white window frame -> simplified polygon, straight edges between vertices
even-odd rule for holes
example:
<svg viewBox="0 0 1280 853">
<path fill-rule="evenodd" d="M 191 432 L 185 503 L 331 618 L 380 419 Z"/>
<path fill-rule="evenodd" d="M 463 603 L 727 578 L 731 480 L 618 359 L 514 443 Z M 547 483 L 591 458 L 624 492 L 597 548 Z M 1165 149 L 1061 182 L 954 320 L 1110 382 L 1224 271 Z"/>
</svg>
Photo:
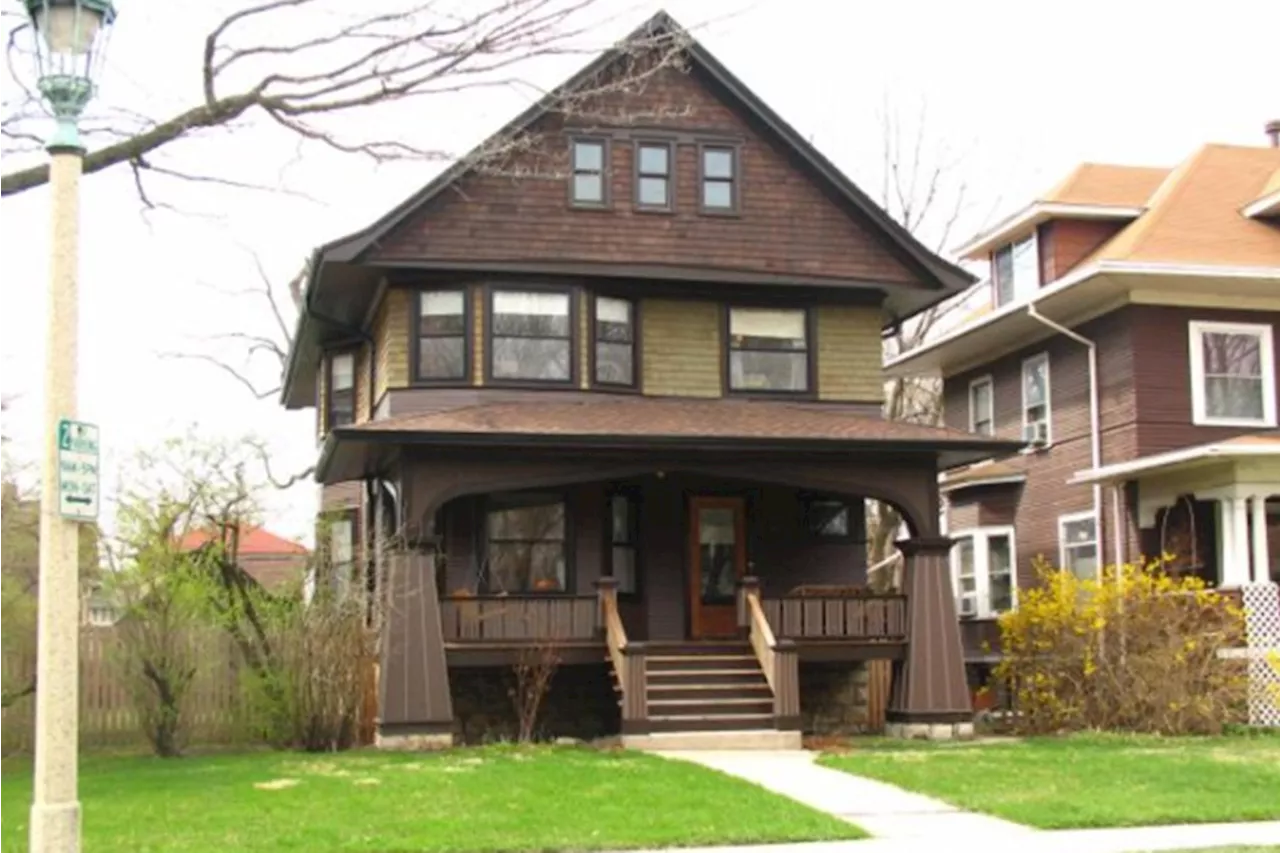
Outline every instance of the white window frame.
<svg viewBox="0 0 1280 853">
<path fill-rule="evenodd" d="M 1066 571 L 1069 564 L 1067 557 L 1068 546 L 1064 535 L 1067 524 L 1085 520 L 1092 521 L 1094 526 L 1094 537 L 1092 541 L 1095 551 L 1095 578 L 1101 578 L 1103 564 L 1101 543 L 1102 539 L 1100 521 L 1093 509 L 1060 515 L 1058 519 L 1058 567 L 1062 570 Z M 1069 547 L 1075 548 L 1088 543 L 1075 543 Z"/>
<path fill-rule="evenodd" d="M 991 253 L 991 263 L 990 276 L 992 283 L 992 305 L 997 308 L 1023 301 L 1031 297 L 1042 286 L 1038 228 L 1032 230 L 1029 234 L 1001 245 Z M 1018 246 L 1029 242 L 1034 272 L 1030 283 L 1020 280 L 1016 274 L 1016 253 Z M 1000 285 L 997 256 L 1004 251 L 1009 251 L 1012 279 L 1009 299 L 1002 301 L 1000 297 Z"/>
<path fill-rule="evenodd" d="M 1259 324 L 1204 321 L 1189 321 L 1188 334 L 1193 423 L 1197 425 L 1218 426 L 1277 427 L 1277 401 L 1273 329 L 1270 324 Z M 1203 351 L 1203 337 L 1205 333 L 1256 336 L 1259 340 L 1259 354 L 1261 362 L 1263 418 L 1257 419 L 1212 416 L 1206 411 L 1205 370 Z"/>
<path fill-rule="evenodd" d="M 986 420 L 991 424 L 991 431 L 984 434 L 995 436 L 994 399 L 994 383 L 992 375 L 988 374 L 972 379 L 969 384 L 969 432 L 977 433 L 976 426 L 979 420 L 974 402 L 976 389 L 983 385 L 988 386 L 988 408 Z"/>
<path fill-rule="evenodd" d="M 1043 361 L 1045 368 L 1045 398 L 1044 402 L 1045 414 L 1044 419 L 1045 425 L 1045 446 L 1052 444 L 1053 438 L 1052 413 L 1052 385 L 1051 362 L 1048 352 L 1041 352 L 1023 359 L 1019 375 L 1021 402 L 1021 418 L 1024 436 L 1026 427 L 1032 422 L 1028 419 L 1027 382 L 1027 366 L 1036 362 Z"/>
<path fill-rule="evenodd" d="M 967 528 L 947 534 L 956 541 L 951 550 L 949 560 L 954 594 L 958 616 L 961 611 L 959 539 L 972 539 L 974 552 L 975 612 L 963 618 L 991 619 L 1005 611 L 994 610 L 991 605 L 990 576 L 990 539 L 1003 536 L 1008 538 L 1010 546 L 1010 610 L 1016 609 L 1018 604 L 1017 561 L 1017 547 L 1015 529 L 1012 525 L 994 525 Z"/>
</svg>

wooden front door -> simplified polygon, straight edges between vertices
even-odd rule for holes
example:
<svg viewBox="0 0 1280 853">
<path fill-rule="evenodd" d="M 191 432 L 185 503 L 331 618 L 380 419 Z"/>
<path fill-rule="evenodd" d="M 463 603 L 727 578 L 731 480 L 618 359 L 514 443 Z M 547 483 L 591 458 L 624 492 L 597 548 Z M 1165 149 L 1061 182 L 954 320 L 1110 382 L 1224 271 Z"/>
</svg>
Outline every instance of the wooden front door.
<svg viewBox="0 0 1280 853">
<path fill-rule="evenodd" d="M 737 634 L 735 597 L 737 581 L 744 573 L 746 564 L 744 503 L 740 497 L 691 497 L 689 533 L 690 619 L 692 638 L 730 637 Z"/>
</svg>

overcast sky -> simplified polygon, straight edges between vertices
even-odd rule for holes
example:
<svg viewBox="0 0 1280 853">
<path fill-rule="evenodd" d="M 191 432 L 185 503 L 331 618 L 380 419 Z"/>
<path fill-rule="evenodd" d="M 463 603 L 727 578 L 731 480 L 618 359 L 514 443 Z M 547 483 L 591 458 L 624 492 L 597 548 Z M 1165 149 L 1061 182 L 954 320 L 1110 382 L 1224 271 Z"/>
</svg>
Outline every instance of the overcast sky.
<svg viewBox="0 0 1280 853">
<path fill-rule="evenodd" d="M 1124 0 L 1054 4 L 904 0 L 670 0 L 665 4 L 600 0 L 610 20 L 596 38 L 605 45 L 663 6 L 767 102 L 873 196 L 879 196 L 884 109 L 899 116 L 910 138 L 922 113 L 926 118 L 926 160 L 954 163 L 952 174 L 969 188 L 964 217 L 950 245 L 1025 202 L 1082 160 L 1171 166 L 1206 141 L 1263 145 L 1263 124 L 1280 116 L 1275 56 L 1280 6 L 1275 0 L 1178 4 Z M 305 148 L 251 120 L 243 129 L 175 147 L 165 162 L 188 169 L 290 188 L 307 196 L 162 183 L 149 192 L 182 211 L 143 211 L 127 168 L 86 178 L 82 214 L 80 417 L 100 423 L 109 469 L 134 451 L 196 426 L 214 436 L 256 433 L 273 446 L 281 473 L 311 463 L 316 453 L 312 412 L 284 413 L 273 397 L 257 402 L 234 380 L 209 365 L 163 357 L 165 353 L 209 351 L 208 337 L 234 331 L 271 332 L 271 320 L 256 299 L 224 295 L 256 284 L 252 250 L 279 282 L 293 273 L 310 247 L 362 226 L 431 178 L 440 163 L 413 163 L 375 169 L 366 161 Z M 1 203 L 3 276 L 0 385 L 14 404 L 4 423 L 17 455 L 35 459 L 41 422 L 40 390 L 48 245 L 47 191 L 38 189 Z M 102 96 L 158 118 L 198 102 L 200 40 L 232 3 L 120 0 Z M 527 104 L 528 93 L 489 91 L 407 108 L 395 120 L 423 146 L 462 152 Z M 269 525 L 284 535 L 308 537 L 317 493 L 308 485 L 271 497 Z M 535 83 L 550 87 L 582 62 L 577 59 L 528 69 Z M 265 387 L 273 380 L 260 364 L 257 377 Z"/>
</svg>

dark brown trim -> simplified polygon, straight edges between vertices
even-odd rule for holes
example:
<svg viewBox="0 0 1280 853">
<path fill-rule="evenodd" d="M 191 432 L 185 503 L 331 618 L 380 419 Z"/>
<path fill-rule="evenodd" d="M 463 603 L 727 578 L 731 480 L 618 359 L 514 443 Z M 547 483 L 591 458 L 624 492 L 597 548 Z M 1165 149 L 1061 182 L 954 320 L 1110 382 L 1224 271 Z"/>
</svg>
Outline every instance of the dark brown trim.
<svg viewBox="0 0 1280 853">
<path fill-rule="evenodd" d="M 797 715 L 783 717 L 779 716 L 775 716 L 774 721 L 774 728 L 781 731 L 798 731 L 802 730 L 802 717 Z"/>
<path fill-rule="evenodd" d="M 866 543 L 865 522 L 861 508 L 855 514 L 855 507 L 846 496 L 830 495 L 814 493 L 802 493 L 797 496 L 800 502 L 805 537 L 808 541 L 821 544 L 851 544 Z M 848 529 L 845 534 L 833 535 L 823 534 L 815 530 L 811 523 L 811 512 L 813 503 L 837 503 L 843 506 L 848 516 Z"/>
<path fill-rule="evenodd" d="M 484 308 L 484 379 L 486 387 L 531 388 L 576 388 L 579 384 L 581 331 L 579 321 L 580 288 L 574 285 L 502 280 L 485 283 L 483 290 Z M 493 344 L 494 296 L 497 291 L 566 294 L 569 304 L 569 377 L 565 379 L 536 379 L 496 377 L 493 371 L 495 349 Z"/>
<path fill-rule="evenodd" d="M 663 136 L 644 136 L 635 138 L 632 144 L 632 194 L 633 208 L 636 212 L 647 213 L 672 214 L 676 212 L 677 185 L 676 180 L 676 161 L 677 145 L 671 138 Z M 642 177 L 666 178 L 667 200 L 665 205 L 647 204 L 641 201 L 640 182 Z M 665 175 L 652 174 L 644 175 L 641 171 L 641 149 L 646 147 L 666 149 L 667 170 Z"/>
<path fill-rule="evenodd" d="M 378 733 L 385 736 L 402 736 L 451 734 L 453 729 L 452 722 L 420 722 L 386 723 L 379 720 L 378 725 Z"/>
<path fill-rule="evenodd" d="M 568 206 L 575 210 L 592 210 L 599 211 L 612 209 L 611 167 L 612 163 L 612 140 L 606 135 L 591 133 L 573 133 L 568 136 L 568 176 L 566 182 L 566 197 Z M 602 149 L 601 173 L 600 171 L 602 201 L 598 202 L 576 200 L 574 194 L 576 177 L 578 173 L 575 161 L 577 143 L 598 143 Z"/>
<path fill-rule="evenodd" d="M 798 658 L 802 662 L 834 662 L 874 660 L 878 659 L 901 660 L 905 655 L 905 643 L 876 643 L 841 640 L 823 641 L 805 640 L 796 642 Z"/>
<path fill-rule="evenodd" d="M 697 141 L 697 210 L 700 215 L 737 217 L 741 215 L 742 207 L 742 167 L 741 144 L 736 142 L 706 139 Z M 728 150 L 732 158 L 732 177 L 729 182 L 731 190 L 731 204 L 729 208 L 709 207 L 705 205 L 704 185 L 708 179 L 704 172 L 704 153 L 708 150 Z M 718 183 L 727 183 L 722 179 L 710 179 Z"/>
<path fill-rule="evenodd" d="M 622 720 L 620 730 L 622 735 L 642 735 L 650 733 L 652 724 L 650 720 L 646 719 L 626 719 Z"/>
<path fill-rule="evenodd" d="M 974 722 L 974 713 L 970 711 L 938 712 L 920 712 L 902 711 L 890 709 L 886 714 L 886 719 L 892 722 L 915 723 L 936 723 L 941 724 Z"/>
<path fill-rule="evenodd" d="M 527 659 L 529 650 L 535 644 L 446 643 L 446 655 L 449 667 L 509 667 Z M 602 664 L 606 654 L 605 645 L 603 641 L 596 643 L 558 642 L 556 646 L 557 661 L 559 665 Z"/>
<path fill-rule="evenodd" d="M 471 290 L 466 284 L 445 285 L 423 286 L 414 289 L 409 320 L 410 387 L 458 387 L 471 385 L 473 376 L 474 326 L 474 309 Z M 464 352 L 462 373 L 461 377 L 437 378 L 424 378 L 420 376 L 420 349 L 422 297 L 429 292 L 455 292 L 461 294 L 463 302 L 462 308 L 464 327 L 462 336 Z M 430 337 L 457 337 L 440 335 Z"/>
<path fill-rule="evenodd" d="M 715 127 L 693 126 L 667 127 L 656 125 L 633 124 L 604 126 L 596 125 L 571 125 L 566 128 L 567 133 L 579 133 L 589 136 L 606 136 L 613 140 L 627 142 L 637 139 L 653 138 L 670 139 L 679 145 L 695 145 L 700 141 L 706 141 L 712 144 L 741 144 L 746 142 L 746 135 Z"/>
<path fill-rule="evenodd" d="M 620 392 L 641 393 L 642 355 L 641 338 L 641 300 L 636 297 L 591 290 L 586 292 L 588 305 L 588 334 L 585 344 L 587 348 L 589 377 L 588 384 L 591 389 Z M 632 356 L 632 380 L 629 384 L 602 382 L 597 378 L 597 301 L 600 297 L 628 302 L 631 306 Z"/>
<path fill-rule="evenodd" d="M 818 353 L 817 328 L 817 312 L 808 306 L 785 302 L 735 300 L 721 304 L 721 350 L 722 386 L 726 397 L 800 401 L 815 401 L 819 400 L 817 357 Z M 730 314 L 735 309 L 761 309 L 803 312 L 806 338 L 806 389 L 801 391 L 758 389 L 734 389 L 732 384 L 730 327 Z"/>
</svg>

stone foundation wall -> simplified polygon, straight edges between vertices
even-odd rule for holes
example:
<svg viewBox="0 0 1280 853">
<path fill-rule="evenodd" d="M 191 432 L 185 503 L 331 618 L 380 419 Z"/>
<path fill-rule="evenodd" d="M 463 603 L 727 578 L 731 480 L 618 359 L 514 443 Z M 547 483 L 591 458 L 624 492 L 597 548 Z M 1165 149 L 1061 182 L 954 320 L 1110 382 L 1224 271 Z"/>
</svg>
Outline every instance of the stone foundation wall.
<svg viewBox="0 0 1280 853">
<path fill-rule="evenodd" d="M 864 663 L 841 662 L 837 663 L 801 663 L 799 670 L 800 704 L 803 730 L 806 734 L 831 735 L 862 734 L 868 732 L 868 711 L 867 668 Z"/>
<path fill-rule="evenodd" d="M 541 706 L 535 736 L 541 740 L 570 737 L 586 740 L 618 733 L 620 729 L 620 711 L 607 666 L 593 665 L 560 666 Z M 455 741 L 463 745 L 514 739 L 518 736 L 518 720 L 513 699 L 515 677 L 511 667 L 450 668 L 449 675 L 455 720 L 454 731 Z"/>
</svg>

